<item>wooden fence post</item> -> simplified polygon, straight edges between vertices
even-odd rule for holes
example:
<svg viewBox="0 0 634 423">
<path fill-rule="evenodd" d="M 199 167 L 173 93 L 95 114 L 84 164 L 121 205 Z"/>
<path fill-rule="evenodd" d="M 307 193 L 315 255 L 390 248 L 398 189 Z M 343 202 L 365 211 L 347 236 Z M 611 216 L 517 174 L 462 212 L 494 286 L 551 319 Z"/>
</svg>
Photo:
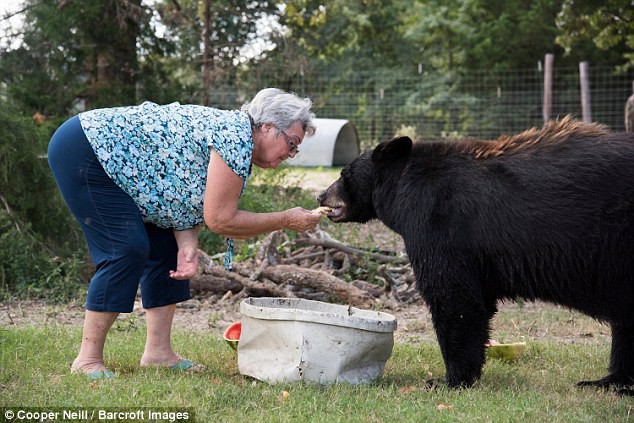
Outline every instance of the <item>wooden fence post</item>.
<svg viewBox="0 0 634 423">
<path fill-rule="evenodd" d="M 552 111 L 552 97 L 553 73 L 554 55 L 549 53 L 545 55 L 544 78 L 544 87 L 543 110 L 543 117 L 544 123 L 548 122 L 550 119 Z"/>
<path fill-rule="evenodd" d="M 634 81 L 632 81 L 632 94 L 627 100 L 625 106 L 625 120 L 624 124 L 626 132 L 634 132 Z"/>
<path fill-rule="evenodd" d="M 591 109 L 590 87 L 588 66 L 588 62 L 579 62 L 580 86 L 581 96 L 581 100 L 582 118 L 584 122 L 592 122 Z"/>
</svg>

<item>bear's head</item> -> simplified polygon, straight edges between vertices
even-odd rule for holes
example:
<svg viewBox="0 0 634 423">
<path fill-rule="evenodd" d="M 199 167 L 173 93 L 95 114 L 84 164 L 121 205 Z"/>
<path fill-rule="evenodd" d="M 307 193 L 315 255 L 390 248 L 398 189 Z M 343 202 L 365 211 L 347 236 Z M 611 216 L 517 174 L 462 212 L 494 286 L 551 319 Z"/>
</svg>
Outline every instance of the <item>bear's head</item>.
<svg viewBox="0 0 634 423">
<path fill-rule="evenodd" d="M 332 222 L 353 222 L 364 223 L 377 217 L 373 201 L 373 195 L 375 184 L 385 182 L 384 176 L 389 168 L 409 156 L 412 148 L 412 140 L 407 137 L 399 137 L 379 144 L 374 150 L 362 154 L 350 163 L 343 169 L 339 178 L 317 197 L 319 204 L 334 209 L 327 215 Z"/>
</svg>

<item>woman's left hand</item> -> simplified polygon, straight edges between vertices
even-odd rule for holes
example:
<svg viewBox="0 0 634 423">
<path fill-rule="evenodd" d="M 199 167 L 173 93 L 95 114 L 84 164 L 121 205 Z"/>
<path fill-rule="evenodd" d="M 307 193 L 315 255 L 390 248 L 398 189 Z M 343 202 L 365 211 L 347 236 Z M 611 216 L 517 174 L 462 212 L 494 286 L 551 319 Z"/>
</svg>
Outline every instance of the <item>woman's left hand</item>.
<svg viewBox="0 0 634 423">
<path fill-rule="evenodd" d="M 185 245 L 184 247 L 179 249 L 177 256 L 177 270 L 170 270 L 169 276 L 174 279 L 181 280 L 190 279 L 196 275 L 198 266 L 198 253 L 197 246 Z"/>
</svg>

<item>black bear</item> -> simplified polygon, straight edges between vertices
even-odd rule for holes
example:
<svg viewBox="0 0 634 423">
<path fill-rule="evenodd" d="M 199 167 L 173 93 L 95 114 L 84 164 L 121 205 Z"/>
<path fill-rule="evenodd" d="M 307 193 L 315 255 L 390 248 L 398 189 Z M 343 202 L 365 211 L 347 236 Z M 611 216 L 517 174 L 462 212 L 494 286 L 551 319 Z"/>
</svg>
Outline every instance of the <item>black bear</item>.
<svg viewBox="0 0 634 423">
<path fill-rule="evenodd" d="M 446 369 L 446 382 L 451 387 L 470 386 L 480 377 L 485 358 L 485 344 L 489 338 L 490 324 L 499 299 L 542 300 L 575 309 L 611 325 L 612 339 L 609 374 L 600 380 L 579 382 L 580 386 L 614 387 L 624 394 L 633 394 L 628 386 L 634 384 L 634 134 L 610 132 L 605 126 L 585 123 L 567 117 L 512 136 L 503 136 L 493 141 L 470 139 L 439 142 L 413 142 L 405 136 L 381 143 L 373 151 L 364 153 L 344 168 L 339 179 L 318 196 L 320 205 L 332 208 L 328 216 L 334 222 L 365 222 L 376 217 L 402 237 L 417 280 L 417 287 L 429 308 Z"/>
</svg>

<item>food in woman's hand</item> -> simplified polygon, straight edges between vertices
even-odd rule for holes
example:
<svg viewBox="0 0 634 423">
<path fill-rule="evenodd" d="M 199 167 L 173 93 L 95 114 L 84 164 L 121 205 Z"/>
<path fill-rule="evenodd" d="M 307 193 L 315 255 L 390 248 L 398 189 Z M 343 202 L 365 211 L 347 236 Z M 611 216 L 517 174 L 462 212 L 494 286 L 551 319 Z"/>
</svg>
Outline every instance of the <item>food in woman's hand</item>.
<svg viewBox="0 0 634 423">
<path fill-rule="evenodd" d="M 331 207 L 322 206 L 310 211 L 314 214 L 320 214 L 325 216 L 326 215 L 333 210 Z"/>
</svg>

